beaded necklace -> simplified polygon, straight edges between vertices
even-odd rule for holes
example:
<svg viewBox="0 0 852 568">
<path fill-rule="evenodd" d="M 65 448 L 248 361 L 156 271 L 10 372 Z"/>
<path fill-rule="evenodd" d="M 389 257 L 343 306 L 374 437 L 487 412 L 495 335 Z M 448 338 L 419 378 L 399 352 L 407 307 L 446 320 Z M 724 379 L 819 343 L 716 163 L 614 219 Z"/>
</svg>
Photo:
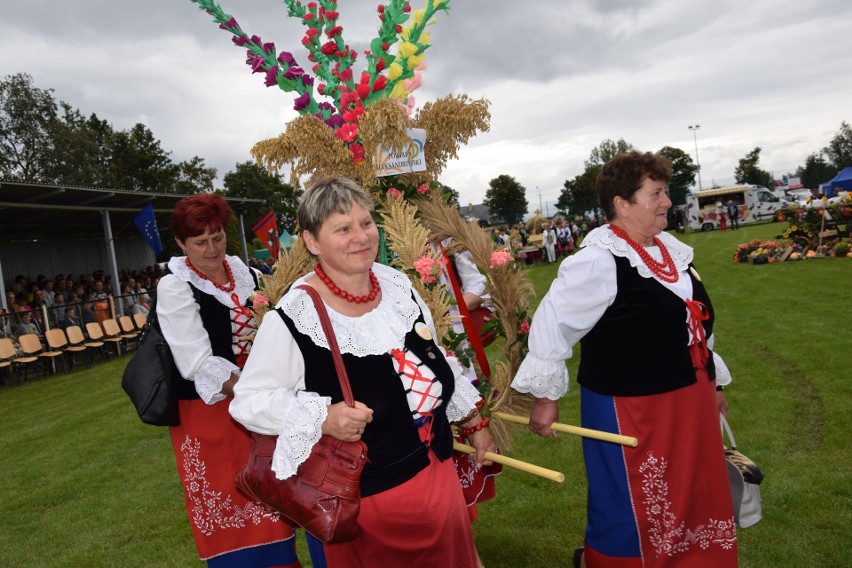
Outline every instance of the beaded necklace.
<svg viewBox="0 0 852 568">
<path fill-rule="evenodd" d="M 657 261 L 640 245 L 628 236 L 624 230 L 611 223 L 609 227 L 614 234 L 622 239 L 638 254 L 645 264 L 654 275 L 661 280 L 668 283 L 673 283 L 679 281 L 679 273 L 669 252 L 662 242 L 655 236 L 653 239 L 654 244 L 659 247 L 663 258 L 663 263 Z"/>
<path fill-rule="evenodd" d="M 224 292 L 231 292 L 235 289 L 235 284 L 232 271 L 226 259 L 222 261 L 225 269 L 228 280 L 227 285 L 221 285 L 196 269 L 187 256 L 185 260 L 187 266 L 197 275 L 201 278 L 210 282 L 218 289 Z"/>
<path fill-rule="evenodd" d="M 368 303 L 375 300 L 380 289 L 380 285 L 372 269 L 369 270 L 369 277 L 371 284 L 371 289 L 368 294 L 361 296 L 355 296 L 348 292 L 339 288 L 325 272 L 321 265 L 317 263 L 314 269 L 317 276 L 334 294 L 343 298 L 348 302 L 357 304 Z"/>
</svg>

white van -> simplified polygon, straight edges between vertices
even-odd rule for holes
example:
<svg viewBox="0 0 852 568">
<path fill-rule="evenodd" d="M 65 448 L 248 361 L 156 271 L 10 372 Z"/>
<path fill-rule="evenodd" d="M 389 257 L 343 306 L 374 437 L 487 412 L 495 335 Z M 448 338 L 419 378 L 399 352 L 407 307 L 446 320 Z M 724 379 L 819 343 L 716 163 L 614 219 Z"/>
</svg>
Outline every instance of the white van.
<svg viewBox="0 0 852 568">
<path fill-rule="evenodd" d="M 686 199 L 687 219 L 688 227 L 693 230 L 707 231 L 719 228 L 719 221 L 716 209 L 717 204 L 720 200 L 727 208 L 728 201 L 733 201 L 737 205 L 739 212 L 738 220 L 739 224 L 755 222 L 761 220 L 773 220 L 777 211 L 787 205 L 786 201 L 781 200 L 768 189 L 762 186 L 748 185 L 734 186 L 701 190 L 688 195 Z"/>
</svg>

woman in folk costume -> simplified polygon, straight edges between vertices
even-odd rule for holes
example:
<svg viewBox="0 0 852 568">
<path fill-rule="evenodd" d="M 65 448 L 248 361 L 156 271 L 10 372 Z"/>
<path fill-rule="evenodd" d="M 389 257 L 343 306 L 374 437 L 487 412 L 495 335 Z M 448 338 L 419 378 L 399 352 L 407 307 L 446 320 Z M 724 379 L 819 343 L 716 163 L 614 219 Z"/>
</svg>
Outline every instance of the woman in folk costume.
<svg viewBox="0 0 852 568">
<path fill-rule="evenodd" d="M 582 347 L 578 378 L 581 389 L 581 420 L 584 427 L 635 436 L 640 444 L 634 448 L 588 439 L 582 441 L 588 480 L 587 524 L 584 547 L 575 551 L 574 566 L 726 568 L 738 565 L 733 509 L 720 430 L 719 412 L 728 413 L 721 385 L 731 379 L 719 357 L 712 352 L 714 313 L 710 300 L 693 265 L 693 250 L 665 232 L 671 164 L 663 156 L 633 152 L 618 155 L 604 165 L 596 183 L 599 201 L 610 222 L 587 234 L 580 251 L 563 261 L 556 278 L 534 315 L 529 340 L 529 353 L 516 374 L 511 387 L 536 397 L 529 428 L 542 436 L 554 435 L 549 426 L 559 418 L 557 400 L 568 391 L 569 379 L 565 363 L 578 342 Z"/>
<path fill-rule="evenodd" d="M 178 369 L 184 378 L 178 386 L 180 425 L 169 428 L 185 497 L 188 516 L 200 558 L 213 568 L 278 567 L 300 567 L 294 547 L 293 529 L 265 504 L 246 499 L 235 487 L 234 477 L 245 463 L 250 443 L 249 433 L 229 416 L 228 404 L 245 362 L 256 329 L 250 299 L 257 287 L 257 278 L 240 258 L 225 255 L 226 241 L 225 230 L 233 215 L 225 199 L 213 194 L 200 194 L 181 200 L 175 207 L 171 221 L 176 241 L 186 256 L 173 257 L 168 265 L 170 271 L 157 285 L 156 311 L 163 334 L 171 349 Z"/>
<path fill-rule="evenodd" d="M 297 212 L 305 246 L 319 260 L 313 271 L 298 279 L 277 304 L 276 313 L 266 313 L 254 344 L 252 356 L 236 388 L 230 414 L 253 431 L 278 436 L 272 467 L 280 479 L 291 477 L 323 433 L 345 441 L 363 440 L 367 444 L 369 461 L 361 475 L 360 536 L 350 542 L 324 545 L 327 563 L 332 568 L 416 566 L 420 568 L 476 568 L 477 562 L 469 518 L 452 460 L 452 434 L 449 421 L 460 422 L 476 451 L 479 464 L 485 464 L 484 451 L 497 451 L 487 423 L 476 411 L 480 393 L 461 374 L 461 366 L 438 345 L 431 314 L 405 274 L 375 262 L 380 238 L 373 216 L 373 199 L 350 179 L 333 177 L 306 190 Z M 356 401 L 354 409 L 344 404 L 327 341 L 309 295 L 296 287 L 303 284 L 316 288 L 326 305 Z"/>
</svg>

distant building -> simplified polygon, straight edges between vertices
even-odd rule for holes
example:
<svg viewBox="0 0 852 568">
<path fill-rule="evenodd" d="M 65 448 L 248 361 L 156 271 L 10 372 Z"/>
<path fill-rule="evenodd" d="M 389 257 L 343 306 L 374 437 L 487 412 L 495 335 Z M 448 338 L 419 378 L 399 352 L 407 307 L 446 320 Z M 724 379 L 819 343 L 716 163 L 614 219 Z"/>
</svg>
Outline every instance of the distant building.
<svg viewBox="0 0 852 568">
<path fill-rule="evenodd" d="M 472 203 L 465 206 L 459 206 L 460 213 L 466 220 L 471 221 L 476 220 L 480 226 L 488 227 L 497 223 L 497 220 L 492 219 L 490 211 L 486 205 L 482 204 L 473 205 Z"/>
</svg>

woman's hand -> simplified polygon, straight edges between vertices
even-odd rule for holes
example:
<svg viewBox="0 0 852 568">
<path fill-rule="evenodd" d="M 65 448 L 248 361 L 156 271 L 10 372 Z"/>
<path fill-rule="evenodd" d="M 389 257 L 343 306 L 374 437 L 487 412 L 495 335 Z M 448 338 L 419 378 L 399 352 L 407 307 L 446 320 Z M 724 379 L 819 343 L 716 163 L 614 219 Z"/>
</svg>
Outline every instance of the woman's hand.
<svg viewBox="0 0 852 568">
<path fill-rule="evenodd" d="M 558 411 L 558 401 L 552 400 L 545 398 L 536 398 L 530 418 L 529 427 L 531 431 L 543 437 L 556 437 L 556 432 L 549 427 L 554 423 L 558 421 L 559 416 Z"/>
<path fill-rule="evenodd" d="M 322 432 L 342 441 L 355 441 L 360 440 L 366 426 L 373 418 L 373 411 L 361 402 L 355 401 L 355 407 L 350 407 L 344 402 L 337 403 L 329 406 L 327 416 L 322 425 Z"/>
<path fill-rule="evenodd" d="M 728 417 L 729 409 L 727 401 L 725 396 L 722 391 L 716 391 L 716 399 L 718 408 L 720 413 L 727 419 Z"/>
<path fill-rule="evenodd" d="M 485 459 L 485 452 L 499 453 L 499 449 L 494 441 L 489 428 L 484 428 L 466 437 L 470 443 L 476 449 L 475 460 L 477 467 L 492 465 L 493 461 Z"/>
<path fill-rule="evenodd" d="M 234 385 L 239 381 L 239 376 L 232 373 L 227 381 L 224 383 L 220 392 L 224 395 L 229 398 L 234 398 Z"/>
</svg>

